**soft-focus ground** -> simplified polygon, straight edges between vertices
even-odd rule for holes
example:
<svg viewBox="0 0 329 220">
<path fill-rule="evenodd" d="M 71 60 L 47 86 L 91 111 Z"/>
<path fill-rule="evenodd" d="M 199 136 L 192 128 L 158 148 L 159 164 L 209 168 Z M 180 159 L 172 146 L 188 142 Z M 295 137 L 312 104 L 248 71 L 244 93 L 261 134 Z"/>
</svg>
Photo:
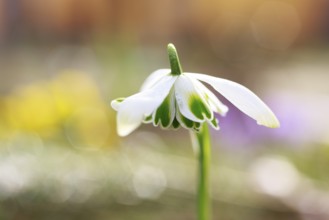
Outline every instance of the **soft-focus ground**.
<svg viewBox="0 0 329 220">
<path fill-rule="evenodd" d="M 175 141 L 175 144 L 164 140 L 156 135 L 146 132 L 137 132 L 114 149 L 97 151 L 85 150 L 68 150 L 50 143 L 43 143 L 37 136 L 16 136 L 12 143 L 1 150 L 0 177 L 1 215 L 3 219 L 139 219 L 194 219 L 195 197 L 195 178 L 197 164 L 189 145 L 186 141 Z M 307 161 L 312 165 L 312 157 L 305 158 L 293 150 L 288 150 L 284 153 L 262 150 L 241 159 L 241 154 L 221 151 L 216 143 L 213 152 L 212 181 L 213 208 L 215 219 L 217 215 L 224 219 L 304 219 L 299 216 L 316 216 L 318 220 L 328 218 L 327 205 L 329 200 L 328 187 L 325 183 L 325 173 L 311 178 L 312 172 L 305 170 L 299 164 Z M 317 161 L 328 160 L 324 153 Z M 310 164 L 308 169 L 318 169 Z"/>
</svg>

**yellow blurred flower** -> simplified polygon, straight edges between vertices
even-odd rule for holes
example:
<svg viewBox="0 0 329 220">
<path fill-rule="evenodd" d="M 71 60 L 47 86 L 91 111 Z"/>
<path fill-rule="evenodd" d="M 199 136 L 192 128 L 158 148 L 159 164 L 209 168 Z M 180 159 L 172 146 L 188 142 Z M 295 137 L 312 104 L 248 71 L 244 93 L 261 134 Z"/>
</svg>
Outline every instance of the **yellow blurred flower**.
<svg viewBox="0 0 329 220">
<path fill-rule="evenodd" d="M 110 139 L 111 129 L 111 123 L 113 123 L 113 117 L 109 114 L 108 109 L 94 80 L 83 72 L 72 70 L 68 70 L 60 73 L 54 78 L 48 81 L 39 81 L 29 85 L 22 86 L 13 91 L 11 95 L 4 97 L 2 117 L 10 132 L 20 131 L 21 132 L 31 132 L 36 133 L 43 137 L 47 138 L 65 134 L 66 137 L 73 145 L 87 147 L 104 145 Z"/>
</svg>

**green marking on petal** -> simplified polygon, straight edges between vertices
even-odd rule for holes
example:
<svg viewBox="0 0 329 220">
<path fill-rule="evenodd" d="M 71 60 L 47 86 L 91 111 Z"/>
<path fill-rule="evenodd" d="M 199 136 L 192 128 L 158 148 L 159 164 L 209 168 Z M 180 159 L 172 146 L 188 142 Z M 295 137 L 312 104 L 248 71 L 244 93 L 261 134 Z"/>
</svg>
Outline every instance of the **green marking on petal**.
<svg viewBox="0 0 329 220">
<path fill-rule="evenodd" d="M 174 121 L 173 124 L 174 126 L 174 123 L 180 123 L 181 126 L 185 128 L 193 131 L 198 132 L 200 131 L 201 127 L 204 122 L 199 122 L 193 121 L 189 119 L 184 116 L 178 111 L 176 111 L 176 116 L 175 120 L 177 120 L 177 122 Z"/>
<path fill-rule="evenodd" d="M 198 122 L 194 122 L 194 124 L 193 129 L 198 132 L 200 131 L 201 127 L 201 123 Z"/>
<path fill-rule="evenodd" d="M 150 116 L 146 116 L 143 121 L 144 123 L 148 123 L 152 122 L 152 115 L 148 115 Z"/>
<path fill-rule="evenodd" d="M 125 99 L 126 98 L 118 98 L 114 100 L 111 102 L 111 104 L 112 108 L 117 111 L 119 110 L 119 107 L 121 104 Z"/>
<path fill-rule="evenodd" d="M 189 98 L 189 106 L 192 113 L 198 118 L 202 120 L 204 119 L 204 116 L 206 116 L 206 118 L 210 119 L 213 117 L 212 113 L 204 103 L 201 99 L 201 98 L 195 95 L 191 95 Z"/>
<path fill-rule="evenodd" d="M 201 127 L 201 123 L 197 122 L 194 122 L 194 127 L 198 128 L 199 130 Z"/>
<path fill-rule="evenodd" d="M 177 119 L 179 123 L 181 123 L 182 126 L 188 129 L 193 128 L 194 122 L 185 117 L 178 111 L 176 111 L 176 119 Z"/>
<path fill-rule="evenodd" d="M 169 127 L 171 123 L 171 118 L 170 99 L 171 96 L 170 96 L 169 94 L 158 108 L 155 113 L 154 118 L 154 124 L 157 125 L 161 124 L 162 127 Z"/>
<path fill-rule="evenodd" d="M 184 124 L 187 128 L 193 128 L 194 124 L 194 122 L 181 115 L 182 124 L 183 122 Z"/>
<path fill-rule="evenodd" d="M 173 121 L 172 126 L 175 130 L 176 129 L 180 127 L 180 123 L 179 122 L 176 118 L 176 116 Z"/>
<path fill-rule="evenodd" d="M 218 129 L 219 129 L 218 121 L 216 117 L 214 117 L 213 120 L 210 121 L 210 125 L 211 124 L 213 128 Z"/>
<path fill-rule="evenodd" d="M 199 133 L 200 131 L 200 129 L 196 128 L 192 128 L 193 131 Z"/>
<path fill-rule="evenodd" d="M 114 100 L 115 101 L 116 101 L 120 103 L 124 101 L 126 99 L 123 97 L 121 97 Z"/>
</svg>

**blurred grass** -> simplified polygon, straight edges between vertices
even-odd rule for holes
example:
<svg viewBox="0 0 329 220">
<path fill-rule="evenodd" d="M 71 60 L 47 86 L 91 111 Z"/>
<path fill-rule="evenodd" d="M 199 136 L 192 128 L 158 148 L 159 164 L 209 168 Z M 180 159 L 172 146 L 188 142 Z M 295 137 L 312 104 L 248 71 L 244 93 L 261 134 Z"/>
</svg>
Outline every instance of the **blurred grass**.
<svg viewBox="0 0 329 220">
<path fill-rule="evenodd" d="M 22 142 L 16 140 L 15 144 L 1 150 L 0 198 L 2 202 L 2 216 L 12 216 L 4 219 L 52 219 L 57 218 L 66 219 L 122 219 L 126 218 L 141 219 L 167 219 L 191 219 L 194 215 L 195 196 L 194 192 L 195 184 L 196 162 L 190 148 L 184 141 L 180 143 L 181 149 L 165 144 L 145 143 L 145 140 L 160 140 L 152 134 L 137 133 L 130 141 L 123 143 L 121 147 L 114 150 L 86 151 L 70 150 L 49 145 L 36 146 L 31 150 L 32 143 L 38 142 L 36 137 L 29 137 L 31 142 L 24 142 L 29 139 L 24 136 Z M 232 155 L 222 154 L 214 154 L 212 171 L 213 177 L 214 215 L 232 219 L 257 219 L 274 219 L 278 216 L 283 219 L 293 219 L 296 214 L 291 208 L 283 205 L 278 201 L 266 202 L 252 188 L 248 182 L 248 170 L 238 170 L 232 167 L 240 166 L 234 163 L 230 165 L 220 161 L 224 158 L 229 161 Z M 31 148 L 26 148 L 27 144 Z"/>
</svg>

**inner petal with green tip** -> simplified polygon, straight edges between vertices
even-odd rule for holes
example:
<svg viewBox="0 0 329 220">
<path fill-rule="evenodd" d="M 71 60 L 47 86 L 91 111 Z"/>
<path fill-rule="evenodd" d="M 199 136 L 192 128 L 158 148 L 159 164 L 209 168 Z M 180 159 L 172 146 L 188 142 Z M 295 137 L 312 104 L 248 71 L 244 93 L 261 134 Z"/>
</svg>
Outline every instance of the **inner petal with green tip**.
<svg viewBox="0 0 329 220">
<path fill-rule="evenodd" d="M 170 94 L 166 97 L 162 103 L 156 110 L 154 113 L 153 118 L 153 122 L 155 126 L 158 126 L 159 124 L 164 128 L 169 128 L 172 123 L 174 119 L 175 114 L 174 97 L 172 92 L 170 92 Z"/>
<path fill-rule="evenodd" d="M 190 109 L 193 114 L 199 119 L 203 120 L 206 118 L 210 120 L 213 118 L 213 114 L 212 112 L 199 96 L 195 95 L 191 95 L 189 98 L 188 103 Z"/>
</svg>

